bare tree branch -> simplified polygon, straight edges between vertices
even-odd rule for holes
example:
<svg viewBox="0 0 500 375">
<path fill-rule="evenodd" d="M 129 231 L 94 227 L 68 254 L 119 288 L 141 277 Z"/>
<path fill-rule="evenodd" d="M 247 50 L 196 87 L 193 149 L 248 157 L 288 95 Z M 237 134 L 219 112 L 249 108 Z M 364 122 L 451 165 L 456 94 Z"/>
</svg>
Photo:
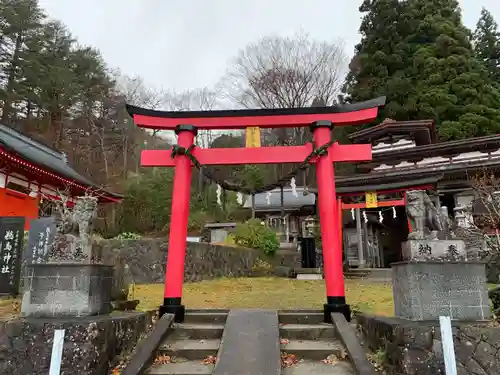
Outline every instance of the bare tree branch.
<svg viewBox="0 0 500 375">
<path fill-rule="evenodd" d="M 162 102 L 162 107 L 169 110 L 178 111 L 201 110 L 213 110 L 219 107 L 219 97 L 216 91 L 214 91 L 206 88 L 198 90 L 189 90 L 179 93 L 170 91 L 164 94 Z M 196 139 L 196 143 L 199 147 L 208 148 L 216 137 L 214 131 L 208 130 L 203 130 L 198 132 Z"/>
<path fill-rule="evenodd" d="M 221 85 L 224 95 L 244 108 L 270 108 L 301 107 L 310 106 L 315 99 L 320 98 L 328 105 L 333 104 L 341 88 L 347 67 L 347 58 L 344 52 L 342 42 L 318 42 L 313 40 L 306 34 L 300 33 L 291 38 L 275 37 L 266 37 L 240 51 Z"/>
<path fill-rule="evenodd" d="M 459 222 L 458 234 L 469 242 L 469 247 L 479 251 L 481 258 L 489 261 L 494 256 L 498 255 L 500 250 L 500 179 L 496 175 L 487 169 L 477 174 L 468 177 L 476 199 L 467 207 L 456 207 L 456 216 Z"/>
</svg>

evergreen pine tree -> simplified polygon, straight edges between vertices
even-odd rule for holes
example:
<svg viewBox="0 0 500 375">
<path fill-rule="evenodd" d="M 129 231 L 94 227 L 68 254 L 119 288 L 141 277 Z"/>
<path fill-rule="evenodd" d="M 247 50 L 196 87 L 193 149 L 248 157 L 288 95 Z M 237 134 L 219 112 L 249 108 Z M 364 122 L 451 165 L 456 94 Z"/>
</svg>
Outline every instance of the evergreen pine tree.
<svg viewBox="0 0 500 375">
<path fill-rule="evenodd" d="M 490 74 L 490 76 L 497 85 L 500 85 L 500 33 L 498 29 L 498 25 L 491 14 L 487 9 L 483 8 L 475 31 L 473 37 L 474 51 L 475 49 L 476 56 L 479 60 L 483 61 Z"/>
</svg>

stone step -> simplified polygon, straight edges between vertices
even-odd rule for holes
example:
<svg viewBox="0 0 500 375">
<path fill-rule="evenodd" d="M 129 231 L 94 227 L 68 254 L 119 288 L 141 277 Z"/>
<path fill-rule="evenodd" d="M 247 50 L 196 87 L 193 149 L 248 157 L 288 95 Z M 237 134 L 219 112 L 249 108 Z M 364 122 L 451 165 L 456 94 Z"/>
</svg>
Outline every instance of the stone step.
<svg viewBox="0 0 500 375">
<path fill-rule="evenodd" d="M 194 340 L 190 339 L 178 340 L 173 336 L 160 345 L 158 350 L 160 354 L 178 358 L 184 358 L 188 360 L 202 360 L 211 355 L 216 356 L 219 349 L 221 340 L 219 339 L 208 339 Z"/>
<path fill-rule="evenodd" d="M 328 364 L 317 361 L 308 360 L 304 360 L 288 368 L 282 368 L 282 375 L 356 375 L 355 371 L 352 366 L 348 361 L 341 361 L 337 363 L 333 364 Z"/>
<path fill-rule="evenodd" d="M 334 328 L 331 324 L 321 323 L 319 324 L 285 324 L 280 326 L 280 338 L 286 339 L 303 340 L 333 339 L 336 338 L 336 333 Z"/>
<path fill-rule="evenodd" d="M 279 322 L 282 324 L 319 324 L 324 322 L 324 316 L 323 312 L 279 312 Z"/>
<path fill-rule="evenodd" d="M 171 336 L 172 336 L 171 340 L 176 339 L 192 339 L 196 340 L 205 339 L 220 339 L 222 336 L 224 328 L 224 324 L 214 323 L 208 323 L 204 324 L 200 323 L 181 323 L 176 326 L 174 331 Z"/>
<path fill-rule="evenodd" d="M 192 312 L 186 313 L 184 323 L 216 323 L 223 324 L 226 322 L 228 313 L 226 312 L 217 312 Z"/>
<path fill-rule="evenodd" d="M 212 374 L 214 367 L 212 364 L 206 365 L 202 363 L 198 360 L 191 360 L 193 361 L 188 361 L 176 363 L 164 364 L 156 366 L 152 366 L 146 373 L 152 375 L 208 375 Z"/>
<path fill-rule="evenodd" d="M 314 274 L 323 275 L 323 269 L 321 268 L 294 268 L 295 275 L 296 274 L 298 275 L 303 274 Z"/>
<path fill-rule="evenodd" d="M 370 274 L 370 272 L 347 272 L 343 274 L 347 278 L 365 278 L 369 276 Z"/>
<path fill-rule="evenodd" d="M 294 354 L 298 360 L 305 359 L 315 360 L 320 361 L 333 354 L 339 357 L 342 357 L 345 351 L 343 346 L 339 341 L 333 340 L 291 340 L 285 344 L 281 344 L 281 351 L 290 354 Z"/>
</svg>

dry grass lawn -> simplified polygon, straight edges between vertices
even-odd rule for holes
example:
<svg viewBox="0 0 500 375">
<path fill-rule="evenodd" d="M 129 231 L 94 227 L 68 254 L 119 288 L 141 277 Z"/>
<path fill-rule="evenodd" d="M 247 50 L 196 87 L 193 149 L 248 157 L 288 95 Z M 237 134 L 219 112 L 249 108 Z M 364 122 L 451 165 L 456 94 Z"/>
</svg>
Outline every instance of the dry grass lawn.
<svg viewBox="0 0 500 375">
<path fill-rule="evenodd" d="M 325 301 L 325 291 L 324 280 L 310 281 L 271 277 L 261 278 L 225 278 L 188 284 L 184 284 L 183 303 L 189 308 L 268 308 L 277 309 L 322 308 Z M 394 310 L 391 284 L 352 280 L 346 280 L 346 298 L 352 309 L 379 315 L 390 316 L 394 314 Z M 157 284 L 149 285 L 136 285 L 132 292 L 133 298 L 141 300 L 138 309 L 156 309 L 163 299 L 163 285 Z"/>
<path fill-rule="evenodd" d="M 194 283 L 184 284 L 183 303 L 189 308 L 260 308 L 283 309 L 321 309 L 325 299 L 325 288 L 323 280 L 309 281 L 271 277 L 261 277 L 257 278 L 224 278 Z M 392 316 L 394 312 L 392 289 L 391 284 L 358 280 L 346 280 L 346 298 L 352 309 L 368 313 L 386 316 Z M 156 309 L 161 303 L 163 299 L 163 284 L 148 284 L 132 286 L 129 299 L 140 299 L 139 310 L 147 310 Z M 18 316 L 19 306 L 19 301 L 15 299 L 0 299 L 0 320 L 8 320 Z"/>
</svg>

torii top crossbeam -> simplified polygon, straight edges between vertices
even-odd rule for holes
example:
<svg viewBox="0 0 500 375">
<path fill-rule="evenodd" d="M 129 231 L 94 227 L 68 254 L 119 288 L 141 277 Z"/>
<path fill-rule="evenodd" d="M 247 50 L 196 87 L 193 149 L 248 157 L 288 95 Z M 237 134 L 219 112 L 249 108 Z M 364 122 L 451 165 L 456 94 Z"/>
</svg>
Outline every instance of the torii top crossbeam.
<svg viewBox="0 0 500 375">
<path fill-rule="evenodd" d="M 308 126 L 312 123 L 319 120 L 329 120 L 336 126 L 361 124 L 373 121 L 377 116 L 379 107 L 385 105 L 385 96 L 372 100 L 358 103 L 323 107 L 264 109 L 225 110 L 209 111 L 161 111 L 146 109 L 127 104 L 127 111 L 133 118 L 136 125 L 141 127 L 159 130 L 174 130 L 180 124 L 190 124 L 199 129 L 224 130 L 241 129 L 248 127 L 275 128 Z"/>
</svg>

